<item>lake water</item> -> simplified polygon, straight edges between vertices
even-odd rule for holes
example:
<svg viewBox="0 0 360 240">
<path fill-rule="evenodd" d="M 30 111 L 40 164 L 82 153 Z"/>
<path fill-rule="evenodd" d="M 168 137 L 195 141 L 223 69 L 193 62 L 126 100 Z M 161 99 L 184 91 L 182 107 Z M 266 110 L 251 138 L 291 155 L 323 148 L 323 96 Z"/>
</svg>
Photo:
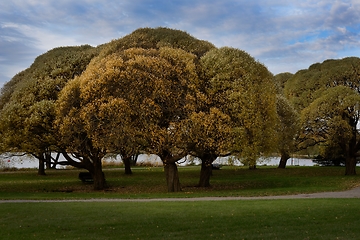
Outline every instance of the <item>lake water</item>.
<svg viewBox="0 0 360 240">
<path fill-rule="evenodd" d="M 10 157 L 4 156 L 0 156 L 0 168 L 19 168 L 17 169 L 26 168 L 38 168 L 38 162 L 35 158 L 28 156 L 20 156 L 22 157 L 14 156 Z M 143 155 L 139 155 L 137 163 L 148 163 L 156 166 L 161 166 L 162 163 L 159 157 L 154 155 L 141 154 Z M 317 164 L 310 159 L 294 158 L 290 158 L 287 163 L 287 166 L 313 166 Z M 271 158 L 259 159 L 257 166 L 278 166 L 280 158 L 278 157 L 272 157 Z M 232 158 L 227 157 L 225 158 L 218 158 L 214 163 L 225 165 L 230 165 L 228 164 L 239 166 L 243 165 L 239 161 Z M 194 165 L 198 165 L 201 163 L 198 159 L 191 157 L 187 157 L 179 161 L 179 166 Z M 107 163 L 121 164 L 122 162 L 120 156 L 115 158 L 106 158 L 104 161 L 105 165 Z M 57 168 L 65 168 L 65 166 L 58 165 Z M 64 160 L 61 155 L 60 160 Z"/>
</svg>

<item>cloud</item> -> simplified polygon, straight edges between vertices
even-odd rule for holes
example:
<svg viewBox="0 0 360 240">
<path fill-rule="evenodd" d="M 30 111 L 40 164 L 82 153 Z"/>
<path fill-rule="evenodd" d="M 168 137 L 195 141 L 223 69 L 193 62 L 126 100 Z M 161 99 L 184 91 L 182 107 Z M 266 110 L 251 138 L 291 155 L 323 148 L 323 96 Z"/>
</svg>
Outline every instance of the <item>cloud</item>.
<svg viewBox="0 0 360 240">
<path fill-rule="evenodd" d="M 10 79 L 13 74 L 28 67 L 36 57 L 46 51 L 59 46 L 89 44 L 95 46 L 123 36 L 141 27 L 154 27 L 163 26 L 183 30 L 200 39 L 208 40 L 218 46 L 232 46 L 246 51 L 263 63 L 274 73 L 289 71 L 294 72 L 302 68 L 306 68 L 313 63 L 331 58 L 345 57 L 349 54 L 359 54 L 360 30 L 360 3 L 356 0 L 337 0 L 333 1 L 323 0 L 316 1 L 308 0 L 299 1 L 293 0 L 254 1 L 238 0 L 227 0 L 223 1 L 207 0 L 174 0 L 170 1 L 160 0 L 106 1 L 88 0 L 59 0 L 14 0 L 0 2 L 0 69 L 1 73 L 0 84 Z"/>
</svg>

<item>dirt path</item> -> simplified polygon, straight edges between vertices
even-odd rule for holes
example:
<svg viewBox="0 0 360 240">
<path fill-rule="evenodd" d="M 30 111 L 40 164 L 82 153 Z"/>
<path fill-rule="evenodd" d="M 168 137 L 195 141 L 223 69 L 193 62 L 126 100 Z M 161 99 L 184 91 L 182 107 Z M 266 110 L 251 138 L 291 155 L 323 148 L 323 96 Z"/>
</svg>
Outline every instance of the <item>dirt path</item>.
<svg viewBox="0 0 360 240">
<path fill-rule="evenodd" d="M 274 199 L 304 199 L 327 198 L 360 198 L 360 187 L 358 187 L 347 191 L 335 192 L 326 192 L 307 194 L 289 195 L 275 196 L 253 197 L 212 197 L 190 198 L 166 198 L 144 199 L 90 199 L 68 200 L 0 200 L 0 203 L 20 203 L 43 202 L 172 202 L 176 201 L 183 202 L 208 201 L 216 201 L 239 200 L 251 200 Z"/>
</svg>

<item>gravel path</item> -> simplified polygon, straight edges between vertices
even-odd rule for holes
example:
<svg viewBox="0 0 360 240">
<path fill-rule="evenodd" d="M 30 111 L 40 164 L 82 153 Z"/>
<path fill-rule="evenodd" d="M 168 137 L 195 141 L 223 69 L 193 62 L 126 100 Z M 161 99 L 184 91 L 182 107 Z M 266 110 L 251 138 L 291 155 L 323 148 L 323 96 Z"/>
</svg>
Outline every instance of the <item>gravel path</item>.
<svg viewBox="0 0 360 240">
<path fill-rule="evenodd" d="M 181 202 L 209 201 L 215 201 L 238 200 L 251 200 L 274 199 L 304 199 L 327 198 L 360 198 L 360 187 L 358 187 L 353 189 L 345 191 L 337 192 L 326 192 L 307 194 L 287 195 L 275 196 L 253 197 L 212 197 L 190 198 L 166 198 L 144 199 L 91 199 L 69 200 L 0 200 L 0 203 L 15 203 L 50 202 L 172 202 L 176 201 Z"/>
</svg>

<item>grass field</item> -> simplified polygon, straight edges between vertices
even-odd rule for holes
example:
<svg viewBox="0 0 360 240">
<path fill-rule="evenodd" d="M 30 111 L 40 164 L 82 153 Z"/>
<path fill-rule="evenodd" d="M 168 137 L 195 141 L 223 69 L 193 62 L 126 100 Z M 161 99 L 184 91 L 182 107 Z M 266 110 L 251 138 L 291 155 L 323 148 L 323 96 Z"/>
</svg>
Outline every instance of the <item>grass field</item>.
<svg viewBox="0 0 360 240">
<path fill-rule="evenodd" d="M 360 239 L 360 199 L 292 199 L 290 200 L 247 200 L 225 201 L 172 202 L 64 202 L 0 203 L 0 239 L 347 239 Z M 198 182 L 199 167 L 188 167 L 179 169 L 183 191 L 179 193 L 166 193 L 164 173 L 161 168 L 135 168 L 132 176 L 125 176 L 122 169 L 104 169 L 109 187 L 106 191 L 93 192 L 91 185 L 83 185 L 77 178 L 79 170 L 66 170 L 48 171 L 46 176 L 37 176 L 35 171 L 0 172 L 0 199 L 78 199 L 101 198 L 156 198 L 222 196 L 258 196 L 345 190 L 360 185 L 360 178 L 356 176 L 344 176 L 344 168 L 306 167 L 294 167 L 283 170 L 265 167 L 252 171 L 245 168 L 234 168 L 228 167 L 214 172 L 211 181 L 212 187 L 208 189 L 194 187 Z"/>
<path fill-rule="evenodd" d="M 119 239 L 323 239 L 327 240 L 332 239 L 359 239 L 360 231 L 358 227 L 360 223 L 360 201 L 356 199 L 311 199 L 298 200 L 255 200 L 208 202 L 144 202 L 140 203 L 128 202 L 98 202 L 34 203 L 0 203 L 0 239 Z"/>
<path fill-rule="evenodd" d="M 91 184 L 83 184 L 77 177 L 80 170 L 57 170 L 47 171 L 47 176 L 38 176 L 35 170 L 28 171 L 0 172 L 0 199 L 40 199 L 89 198 L 147 198 L 170 197 L 192 197 L 215 196 L 256 196 L 279 195 L 345 190 L 360 185 L 360 176 L 344 176 L 344 168 L 328 167 L 292 167 L 285 169 L 280 169 L 268 167 L 263 167 L 256 170 L 250 170 L 246 168 L 225 167 L 221 170 L 214 170 L 211 179 L 212 188 L 196 188 L 199 178 L 200 167 L 182 167 L 178 169 L 183 191 L 179 193 L 167 193 L 165 175 L 162 168 L 157 168 L 134 168 L 131 176 L 125 175 L 123 169 L 108 168 L 104 170 L 108 185 L 106 190 L 93 192 Z"/>
</svg>

